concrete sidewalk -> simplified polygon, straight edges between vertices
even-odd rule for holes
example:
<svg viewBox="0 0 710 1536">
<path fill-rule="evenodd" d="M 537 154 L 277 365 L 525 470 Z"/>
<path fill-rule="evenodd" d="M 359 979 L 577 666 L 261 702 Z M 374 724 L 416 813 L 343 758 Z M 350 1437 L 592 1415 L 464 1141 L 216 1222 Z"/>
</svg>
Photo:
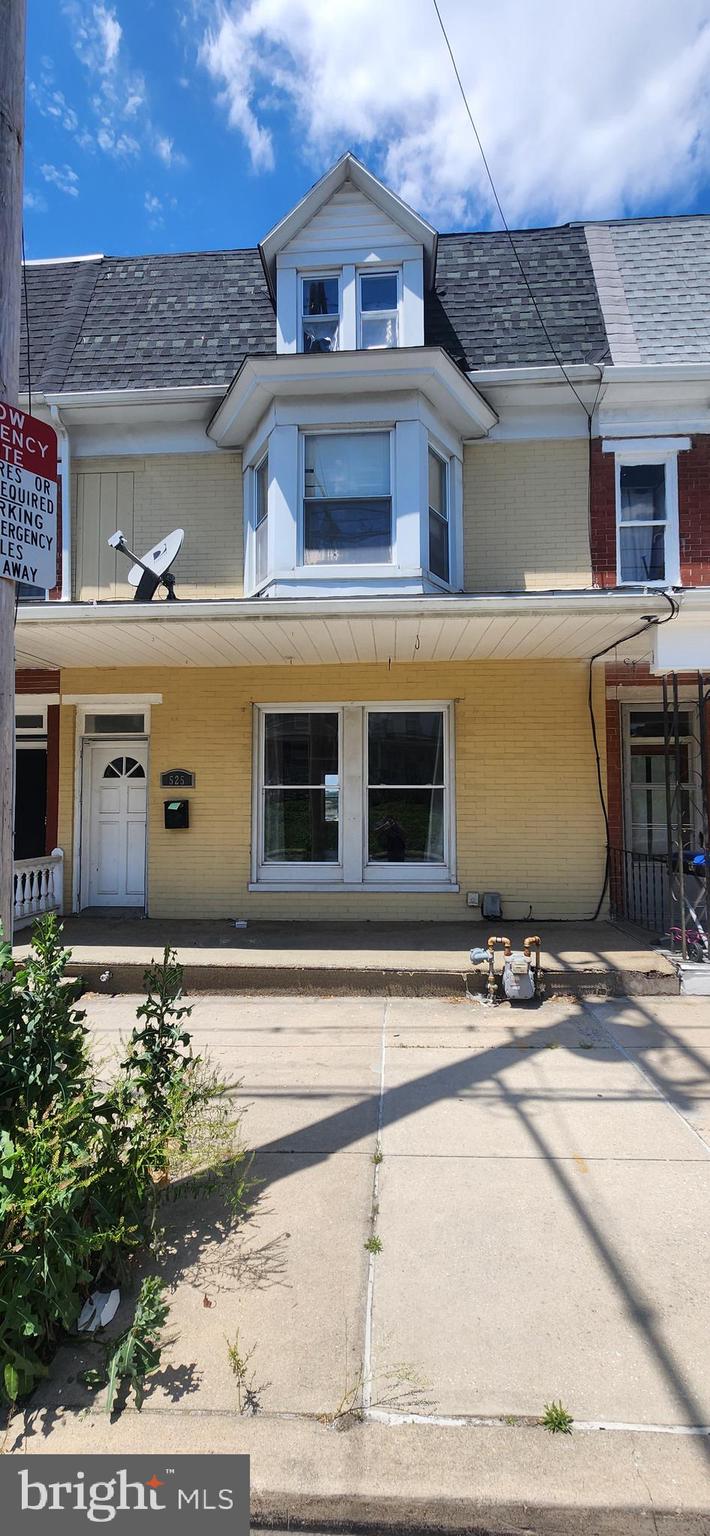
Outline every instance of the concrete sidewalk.
<svg viewBox="0 0 710 1536">
<path fill-rule="evenodd" d="M 199 998 L 191 1021 L 195 1038 L 228 1076 L 241 1078 L 246 1131 L 263 1184 L 255 1213 L 240 1230 L 230 1229 L 218 1200 L 171 1205 L 167 1274 L 172 1286 L 171 1322 L 177 1332 L 140 1417 L 129 1411 L 111 1426 L 76 1379 L 82 1358 L 69 1346 L 7 1443 L 13 1450 L 250 1450 L 256 1514 L 273 1522 L 348 1525 L 569 1533 L 698 1532 L 710 1530 L 710 1374 L 708 1314 L 710 1155 L 710 1014 L 703 1000 L 642 999 L 590 1004 L 551 1002 L 538 1011 L 487 1010 L 474 1000 Z M 95 998 L 88 1005 L 101 1050 L 116 1044 L 133 1020 L 132 1000 Z M 226 1352 L 238 1329 L 241 1350 L 250 1350 L 257 1417 L 240 1416 Z M 561 1399 L 576 1421 L 572 1436 L 551 1436 L 534 1423 L 552 1398 Z M 373 1230 L 383 1245 L 375 1256 L 363 1246 Z"/>
<path fill-rule="evenodd" d="M 390 923 L 378 922 L 250 922 L 244 929 L 226 921 L 146 919 L 109 913 L 63 918 L 64 940 L 73 952 L 68 974 L 83 976 L 88 987 L 106 994 L 129 993 L 141 989 L 145 968 L 166 944 L 176 948 L 185 972 L 186 988 L 194 992 L 261 992 L 309 995 L 461 996 L 486 989 L 486 966 L 471 967 L 470 949 L 484 944 L 490 932 L 503 932 L 519 949 L 528 933 L 540 931 L 536 922 L 447 922 Z M 542 964 L 549 994 L 676 995 L 680 991 L 676 965 L 649 944 L 648 934 L 607 922 L 585 923 L 550 922 L 542 925 Z M 20 956 L 28 951 L 29 931 L 16 948 Z"/>
</svg>

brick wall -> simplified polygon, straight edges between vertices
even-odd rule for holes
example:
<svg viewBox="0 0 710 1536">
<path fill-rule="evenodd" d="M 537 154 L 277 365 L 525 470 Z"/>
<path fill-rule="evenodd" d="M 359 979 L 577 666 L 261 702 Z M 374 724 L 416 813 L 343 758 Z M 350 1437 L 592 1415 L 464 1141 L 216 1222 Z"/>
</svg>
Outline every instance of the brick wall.
<svg viewBox="0 0 710 1536">
<path fill-rule="evenodd" d="M 240 597 L 243 590 L 243 517 L 241 454 L 225 453 L 152 455 L 76 460 L 73 487 L 73 591 L 76 599 L 116 598 L 127 599 L 133 595 L 126 581 L 130 563 L 107 547 L 107 536 L 121 526 L 130 545 L 139 555 L 175 527 L 185 528 L 185 542 L 175 565 L 178 595 L 193 598 Z"/>
<path fill-rule="evenodd" d="M 541 441 L 518 443 L 481 443 L 464 447 L 464 588 L 471 593 L 585 588 L 590 585 L 588 526 L 588 451 L 586 442 Z"/>
<path fill-rule="evenodd" d="M 710 585 L 710 435 L 694 437 L 692 449 L 678 453 L 679 536 L 680 540 L 681 581 L 684 586 Z M 601 439 L 594 439 L 592 448 L 591 512 L 592 576 L 594 585 L 604 587 L 616 586 L 616 529 L 615 462 L 614 453 L 603 453 Z"/>
<path fill-rule="evenodd" d="M 587 665 L 579 662 L 505 664 L 306 667 L 64 671 L 63 692 L 161 692 L 164 703 L 152 707 L 149 777 L 149 900 L 151 916 L 418 920 L 467 918 L 466 890 L 500 889 L 507 917 L 541 919 L 590 917 L 596 906 L 604 869 L 604 840 L 587 708 Z M 402 894 L 392 890 L 332 894 L 249 892 L 251 836 L 253 703 L 326 702 L 335 698 L 343 702 L 442 699 L 454 700 L 457 841 L 459 893 Z M 74 788 L 74 709 L 62 707 L 59 841 L 66 854 L 67 902 L 71 896 Z M 196 772 L 188 831 L 177 833 L 164 830 L 160 773 L 177 764 Z M 595 679 L 602 760 L 604 752 L 603 674 Z"/>
</svg>

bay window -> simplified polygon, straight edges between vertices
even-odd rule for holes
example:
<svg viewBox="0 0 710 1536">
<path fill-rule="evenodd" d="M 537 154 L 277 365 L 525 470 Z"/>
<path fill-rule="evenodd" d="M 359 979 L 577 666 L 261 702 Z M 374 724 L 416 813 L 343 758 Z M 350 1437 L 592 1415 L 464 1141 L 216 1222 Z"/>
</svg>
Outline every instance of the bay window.
<svg viewBox="0 0 710 1536">
<path fill-rule="evenodd" d="M 390 562 L 392 553 L 391 444 L 389 432 L 330 432 L 306 435 L 304 454 L 303 543 L 305 564 L 353 564 Z"/>
<path fill-rule="evenodd" d="M 364 349 L 395 348 L 398 344 L 399 274 L 394 272 L 363 272 L 359 274 L 359 346 Z"/>
<path fill-rule="evenodd" d="M 301 277 L 301 348 L 304 352 L 327 353 L 337 349 L 340 318 L 340 281 L 337 274 Z"/>
<path fill-rule="evenodd" d="M 258 707 L 256 717 L 253 878 L 257 884 L 360 888 L 376 885 L 410 889 L 451 888 L 453 878 L 453 784 L 450 712 L 448 704 L 406 704 Z"/>
</svg>

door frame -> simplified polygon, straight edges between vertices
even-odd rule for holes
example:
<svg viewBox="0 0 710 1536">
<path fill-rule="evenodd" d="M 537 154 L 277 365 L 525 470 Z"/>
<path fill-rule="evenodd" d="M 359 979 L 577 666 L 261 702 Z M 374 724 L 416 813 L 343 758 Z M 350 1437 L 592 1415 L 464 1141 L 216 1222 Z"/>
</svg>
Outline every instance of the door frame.
<svg viewBox="0 0 710 1536">
<path fill-rule="evenodd" d="M 649 693 L 648 697 L 621 700 L 621 751 L 623 806 L 623 847 L 631 849 L 631 752 L 630 715 L 636 710 L 663 710 L 662 698 Z M 699 750 L 698 732 L 697 695 L 693 696 L 681 690 L 679 697 L 679 708 L 691 716 L 691 735 L 688 741 L 688 760 L 691 785 L 691 814 L 697 830 L 698 822 L 698 810 L 692 794 L 692 787 L 697 781 Z"/>
<path fill-rule="evenodd" d="M 87 887 L 87 880 L 84 874 L 84 851 L 88 844 L 88 828 L 87 817 L 90 813 L 90 793 L 85 795 L 85 742 L 103 742 L 116 745 L 128 751 L 131 743 L 145 743 L 147 747 L 146 776 L 147 791 L 144 913 L 149 916 L 150 819 L 151 725 L 151 705 L 162 703 L 162 694 L 116 694 L 109 696 L 84 694 L 83 696 L 62 695 L 62 703 L 76 705 L 74 769 L 72 885 L 71 911 L 78 914 L 83 908 L 83 893 Z M 142 712 L 144 717 L 144 729 L 142 733 L 115 735 L 106 734 L 94 735 L 86 731 L 87 715 L 98 713 L 119 715 Z"/>
<path fill-rule="evenodd" d="M 144 863 L 144 888 L 143 911 L 147 913 L 148 873 L 149 771 L 150 765 L 149 759 L 150 747 L 148 734 L 136 735 L 113 736 L 107 733 L 99 736 L 85 736 L 82 741 L 82 814 L 81 821 L 80 910 L 91 903 L 82 899 L 89 893 L 90 879 L 86 861 L 91 847 L 92 779 L 93 748 L 106 747 L 126 755 L 132 747 L 145 747 L 146 763 L 146 805 Z M 112 910 L 107 906 L 106 911 Z"/>
</svg>

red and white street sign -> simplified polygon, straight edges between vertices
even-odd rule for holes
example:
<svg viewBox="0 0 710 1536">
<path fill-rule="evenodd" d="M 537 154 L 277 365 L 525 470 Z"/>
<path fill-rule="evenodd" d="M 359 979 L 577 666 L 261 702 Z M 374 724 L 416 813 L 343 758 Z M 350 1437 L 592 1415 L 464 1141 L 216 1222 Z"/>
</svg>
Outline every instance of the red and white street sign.
<svg viewBox="0 0 710 1536">
<path fill-rule="evenodd" d="M 55 431 L 49 424 L 27 414 L 18 407 L 0 401 L 0 577 L 47 589 L 54 588 L 57 578 L 57 440 Z"/>
</svg>

